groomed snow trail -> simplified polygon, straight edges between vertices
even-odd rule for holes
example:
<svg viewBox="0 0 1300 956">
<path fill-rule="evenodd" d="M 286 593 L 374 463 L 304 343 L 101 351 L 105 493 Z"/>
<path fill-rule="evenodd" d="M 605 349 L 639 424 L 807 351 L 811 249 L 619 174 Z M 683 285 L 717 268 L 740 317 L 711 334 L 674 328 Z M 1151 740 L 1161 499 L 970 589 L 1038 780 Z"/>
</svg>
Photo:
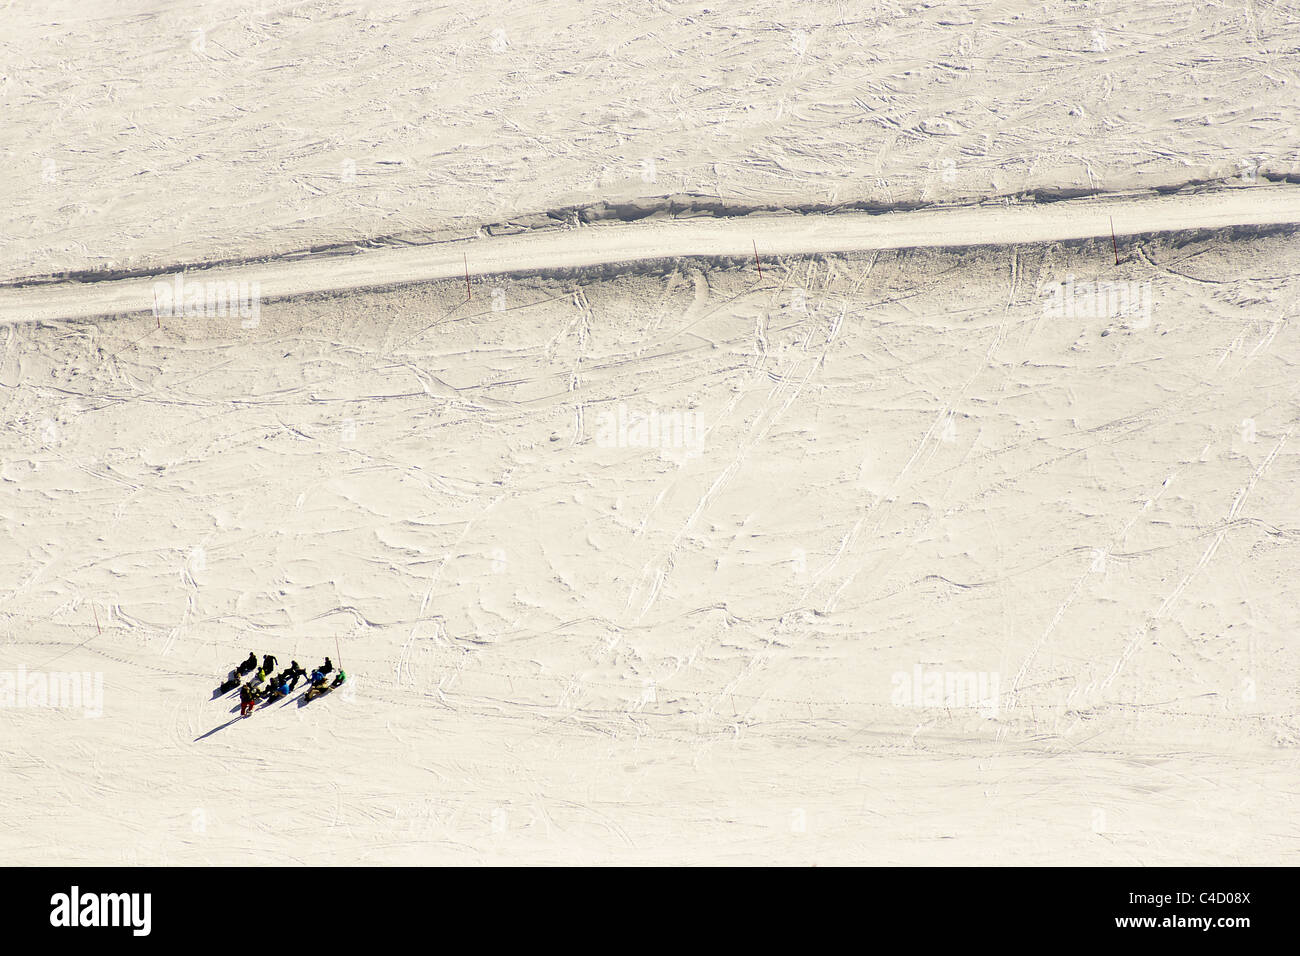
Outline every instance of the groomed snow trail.
<svg viewBox="0 0 1300 956">
<path fill-rule="evenodd" d="M 353 255 L 295 256 L 259 263 L 190 270 L 188 277 L 206 283 L 257 283 L 263 302 L 298 296 L 476 276 L 538 274 L 688 257 L 725 258 L 779 256 L 911 248 L 1020 244 L 1105 237 L 1119 237 L 1185 230 L 1300 223 L 1300 186 L 1270 185 L 1164 197 L 1090 199 L 1017 205 L 956 207 L 876 215 L 864 214 L 751 216 L 728 219 L 649 220 L 426 245 L 365 250 Z M 154 283 L 174 274 L 163 271 L 156 276 L 105 281 L 0 288 L 0 317 L 5 321 L 56 320 L 153 311 L 155 303 Z"/>
</svg>

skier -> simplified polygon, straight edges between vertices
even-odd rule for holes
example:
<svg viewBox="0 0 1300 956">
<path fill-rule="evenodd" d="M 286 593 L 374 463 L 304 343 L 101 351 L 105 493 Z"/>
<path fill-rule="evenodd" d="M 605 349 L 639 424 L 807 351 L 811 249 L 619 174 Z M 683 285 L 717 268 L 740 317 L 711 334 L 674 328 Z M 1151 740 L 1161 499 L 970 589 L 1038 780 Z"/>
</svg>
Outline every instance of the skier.
<svg viewBox="0 0 1300 956">
<path fill-rule="evenodd" d="M 272 673 L 275 666 L 278 662 L 276 658 L 272 655 L 268 654 L 263 657 L 262 669 L 268 676 Z"/>
<path fill-rule="evenodd" d="M 249 657 L 237 667 L 237 673 L 241 676 L 247 674 L 255 669 L 257 665 L 257 660 L 255 654 L 250 651 Z"/>
<path fill-rule="evenodd" d="M 325 688 L 326 678 L 321 673 L 319 669 L 314 669 L 309 678 L 309 685 L 304 695 L 305 701 L 310 701 L 320 694 L 324 692 Z"/>
<path fill-rule="evenodd" d="M 240 717 L 245 717 L 251 714 L 256 704 L 256 692 L 253 688 L 251 682 L 243 684 L 240 689 L 241 703 Z"/>
<path fill-rule="evenodd" d="M 292 691 L 295 687 L 299 679 L 306 676 L 307 672 L 301 668 L 297 661 L 293 660 L 289 669 L 284 672 L 289 681 L 289 689 Z"/>
<path fill-rule="evenodd" d="M 264 692 L 263 696 L 268 704 L 275 702 L 283 698 L 288 693 L 287 684 L 282 681 L 277 681 L 271 683 Z"/>
<path fill-rule="evenodd" d="M 346 679 L 346 674 L 340 671 L 333 682 L 329 682 L 327 676 L 318 668 L 313 671 L 310 679 L 311 685 L 304 696 L 309 701 L 326 693 L 343 683 Z"/>
<path fill-rule="evenodd" d="M 324 663 L 319 669 L 322 675 L 327 675 L 333 671 L 334 667 L 328 655 L 325 659 Z"/>
</svg>

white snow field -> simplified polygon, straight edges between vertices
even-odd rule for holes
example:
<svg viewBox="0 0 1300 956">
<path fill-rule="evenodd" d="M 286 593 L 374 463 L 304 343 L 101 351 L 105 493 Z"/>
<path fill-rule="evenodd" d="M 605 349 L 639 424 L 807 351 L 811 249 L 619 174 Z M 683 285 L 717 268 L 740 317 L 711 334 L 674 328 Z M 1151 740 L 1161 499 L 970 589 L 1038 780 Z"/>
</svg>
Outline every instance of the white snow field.
<svg viewBox="0 0 1300 956">
<path fill-rule="evenodd" d="M 5 712 L 3 857 L 23 863 L 757 863 L 1295 863 L 1298 758 L 1295 568 L 1300 555 L 1298 256 L 1288 227 L 1170 233 L 1138 241 L 1118 269 L 1107 240 L 800 257 L 728 268 L 697 259 L 613 275 L 479 281 L 468 300 L 462 281 L 266 304 L 252 329 L 234 315 L 11 324 L 4 331 L 3 519 L 0 672 L 101 674 L 103 701 Z M 309 665 L 337 651 L 354 682 L 307 707 L 294 698 L 235 721 L 236 701 L 208 699 L 219 675 L 252 650 Z M 1127 314 L 1082 288 L 1099 278 L 1133 291 Z M 958 685 L 926 697 L 933 674 Z"/>
<path fill-rule="evenodd" d="M 1300 861 L 1300 250 L 1300 133 L 1295 110 L 1300 9 L 1290 0 L 1192 3 L 1067 0 L 948 3 L 617 0 L 413 4 L 406 1 L 0 3 L 0 400 L 0 859 L 12 864 L 1295 864 Z M 249 650 L 312 667 L 328 653 L 352 679 L 306 706 L 298 693 L 241 721 L 237 701 L 212 690 Z"/>
<path fill-rule="evenodd" d="M 533 222 L 548 209 L 689 193 L 736 203 L 919 203 L 1048 190 L 1127 190 L 1226 177 L 1244 183 L 1300 174 L 1297 101 L 1300 6 L 1295 0 L 1012 0 L 957 2 L 870 0 L 524 0 L 415 4 L 405 0 L 120 0 L 87 8 L 86 0 L 0 3 L 0 97 L 4 118 L 0 280 L 80 269 L 161 268 L 180 262 L 249 257 L 377 236 L 471 236 L 485 223 Z"/>
</svg>

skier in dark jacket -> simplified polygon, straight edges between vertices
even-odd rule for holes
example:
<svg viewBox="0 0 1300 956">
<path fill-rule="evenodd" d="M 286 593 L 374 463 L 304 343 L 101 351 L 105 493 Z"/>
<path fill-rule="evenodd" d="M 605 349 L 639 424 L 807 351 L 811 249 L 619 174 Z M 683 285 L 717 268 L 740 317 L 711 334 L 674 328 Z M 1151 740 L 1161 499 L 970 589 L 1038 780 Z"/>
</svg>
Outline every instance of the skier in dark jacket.
<svg viewBox="0 0 1300 956">
<path fill-rule="evenodd" d="M 268 654 L 263 657 L 262 669 L 269 675 L 271 674 L 278 661 L 273 655 Z"/>
<path fill-rule="evenodd" d="M 327 675 L 334 670 L 334 666 L 328 656 L 325 659 L 324 664 L 319 668 L 321 675 Z"/>
<path fill-rule="evenodd" d="M 269 683 L 262 696 L 268 703 L 273 703 L 283 698 L 288 692 L 287 684 L 282 679 L 277 679 Z"/>
<path fill-rule="evenodd" d="M 256 693 L 250 683 L 246 683 L 240 688 L 241 706 L 240 716 L 245 717 L 251 714 L 256 704 Z"/>
<path fill-rule="evenodd" d="M 249 657 L 242 663 L 238 666 L 237 671 L 240 676 L 244 675 L 256 669 L 257 665 L 257 660 L 255 654 L 250 651 Z"/>
<path fill-rule="evenodd" d="M 288 679 L 289 687 L 291 691 L 295 688 L 299 679 L 306 676 L 306 671 L 301 668 L 296 660 L 291 662 L 291 667 L 284 672 L 284 676 Z"/>
</svg>

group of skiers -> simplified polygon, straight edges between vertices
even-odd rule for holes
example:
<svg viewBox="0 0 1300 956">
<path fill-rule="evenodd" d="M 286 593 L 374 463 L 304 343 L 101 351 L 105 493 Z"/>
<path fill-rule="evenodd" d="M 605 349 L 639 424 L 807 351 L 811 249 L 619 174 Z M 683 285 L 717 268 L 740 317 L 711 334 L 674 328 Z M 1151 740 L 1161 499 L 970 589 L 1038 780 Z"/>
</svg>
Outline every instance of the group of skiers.
<svg viewBox="0 0 1300 956">
<path fill-rule="evenodd" d="M 296 661 L 291 661 L 290 667 L 272 676 L 277 660 L 272 654 L 264 655 L 260 668 L 255 655 L 251 651 L 249 657 L 238 666 L 231 677 L 241 677 L 256 670 L 254 676 L 240 686 L 241 718 L 250 715 L 260 700 L 269 704 L 278 701 L 294 690 L 299 680 L 308 674 Z M 330 658 L 326 657 L 323 664 L 310 673 L 307 699 L 339 686 L 348 678 L 341 668 L 331 683 L 328 677 L 336 669 Z M 265 687 L 258 687 L 265 681 Z"/>
</svg>

